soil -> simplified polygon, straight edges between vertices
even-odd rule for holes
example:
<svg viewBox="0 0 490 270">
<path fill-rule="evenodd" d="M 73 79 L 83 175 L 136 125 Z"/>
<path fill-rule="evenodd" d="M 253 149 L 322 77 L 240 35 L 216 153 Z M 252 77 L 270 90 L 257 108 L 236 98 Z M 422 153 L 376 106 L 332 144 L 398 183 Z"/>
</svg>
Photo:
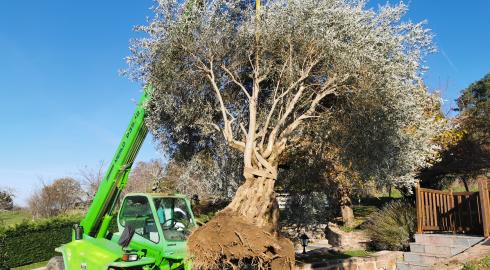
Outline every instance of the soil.
<svg viewBox="0 0 490 270">
<path fill-rule="evenodd" d="M 293 269 L 294 263 L 294 250 L 291 241 L 283 237 L 276 233 L 271 233 L 272 228 L 255 226 L 253 222 L 245 219 L 245 217 L 228 209 L 225 209 L 217 214 L 214 218 L 205 225 L 196 229 L 188 239 L 188 248 L 192 262 L 193 269 L 205 270 L 224 269 L 261 269 L 282 270 Z"/>
</svg>

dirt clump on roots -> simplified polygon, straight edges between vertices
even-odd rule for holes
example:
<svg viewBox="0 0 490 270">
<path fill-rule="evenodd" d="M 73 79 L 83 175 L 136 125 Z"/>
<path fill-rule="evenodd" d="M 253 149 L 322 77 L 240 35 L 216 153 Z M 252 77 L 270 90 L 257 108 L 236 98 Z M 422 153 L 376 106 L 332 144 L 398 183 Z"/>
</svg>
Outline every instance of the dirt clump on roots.
<svg viewBox="0 0 490 270">
<path fill-rule="evenodd" d="M 270 228 L 259 227 L 245 220 L 243 216 L 234 213 L 228 210 L 225 210 L 220 212 L 211 220 L 205 225 L 195 230 L 189 238 L 187 244 L 193 269 L 205 270 L 230 269 L 259 269 L 284 270 L 293 269 L 295 256 L 292 242 L 288 239 L 271 232 Z"/>
</svg>

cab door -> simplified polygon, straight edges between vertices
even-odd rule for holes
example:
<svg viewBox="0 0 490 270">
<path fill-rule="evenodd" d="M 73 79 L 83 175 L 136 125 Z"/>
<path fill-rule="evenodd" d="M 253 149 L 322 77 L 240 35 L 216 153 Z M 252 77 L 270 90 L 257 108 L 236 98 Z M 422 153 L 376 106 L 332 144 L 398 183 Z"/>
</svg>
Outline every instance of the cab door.
<svg viewBox="0 0 490 270">
<path fill-rule="evenodd" d="M 131 225 L 135 230 L 135 234 L 130 244 L 130 248 L 140 250 L 146 249 L 148 256 L 157 259 L 161 257 L 161 247 L 164 240 L 160 233 L 157 219 L 155 218 L 151 203 L 146 196 L 138 195 L 133 195 L 125 197 L 118 218 L 118 222 L 120 227 L 120 231 L 122 231 L 126 225 Z"/>
</svg>

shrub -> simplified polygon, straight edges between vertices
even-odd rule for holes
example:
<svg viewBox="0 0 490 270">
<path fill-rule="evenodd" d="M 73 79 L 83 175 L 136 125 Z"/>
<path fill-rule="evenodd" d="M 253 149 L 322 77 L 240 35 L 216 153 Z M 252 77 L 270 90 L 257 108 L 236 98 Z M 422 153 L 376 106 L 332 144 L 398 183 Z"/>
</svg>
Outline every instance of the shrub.
<svg viewBox="0 0 490 270">
<path fill-rule="evenodd" d="M 479 270 L 490 269 L 490 256 L 487 256 L 485 257 L 479 261 L 472 261 L 465 263 L 462 269 L 463 270 Z"/>
<path fill-rule="evenodd" d="M 365 224 L 363 225 L 372 240 L 372 244 L 375 249 L 388 250 L 408 250 L 409 243 L 413 238 L 415 232 L 416 220 L 416 212 L 413 205 L 405 201 L 393 201 L 378 211 L 371 214 Z"/>
<path fill-rule="evenodd" d="M 56 255 L 55 248 L 71 240 L 71 229 L 74 224 L 80 222 L 80 217 L 74 216 L 72 217 L 60 217 L 47 220 L 38 221 L 24 222 L 15 226 L 11 227 L 0 228 L 0 265 L 5 264 L 11 267 L 16 267 L 41 261 L 45 261 Z"/>
</svg>

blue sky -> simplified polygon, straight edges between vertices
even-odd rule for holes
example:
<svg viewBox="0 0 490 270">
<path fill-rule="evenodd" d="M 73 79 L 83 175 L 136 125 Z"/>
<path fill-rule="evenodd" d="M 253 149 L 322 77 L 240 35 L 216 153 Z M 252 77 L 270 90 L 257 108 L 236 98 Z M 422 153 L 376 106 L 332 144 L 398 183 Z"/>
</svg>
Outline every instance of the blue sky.
<svg viewBox="0 0 490 270">
<path fill-rule="evenodd" d="M 75 175 L 82 166 L 95 167 L 100 160 L 109 161 L 129 120 L 140 93 L 140 85 L 120 76 L 117 71 L 126 67 L 124 58 L 128 55 L 128 40 L 137 36 L 132 30 L 133 26 L 144 23 L 147 17 L 152 15 L 149 8 L 154 4 L 151 0 L 116 1 L 71 1 L 51 0 L 47 1 L 0 1 L 0 185 L 14 188 L 17 194 L 16 202 L 22 205 L 35 187 L 40 185 L 40 179 L 49 182 L 57 177 Z M 490 71 L 490 54 L 488 49 L 490 38 L 490 1 L 472 1 L 412 0 L 407 18 L 416 21 L 428 19 L 428 26 L 436 35 L 435 40 L 440 52 L 428 58 L 429 71 L 424 79 L 430 88 L 442 90 L 446 111 L 461 89 Z M 155 148 L 148 138 L 137 160 L 147 160 L 161 156 Z M 386 1 L 371 1 L 370 5 L 375 5 Z"/>
</svg>

